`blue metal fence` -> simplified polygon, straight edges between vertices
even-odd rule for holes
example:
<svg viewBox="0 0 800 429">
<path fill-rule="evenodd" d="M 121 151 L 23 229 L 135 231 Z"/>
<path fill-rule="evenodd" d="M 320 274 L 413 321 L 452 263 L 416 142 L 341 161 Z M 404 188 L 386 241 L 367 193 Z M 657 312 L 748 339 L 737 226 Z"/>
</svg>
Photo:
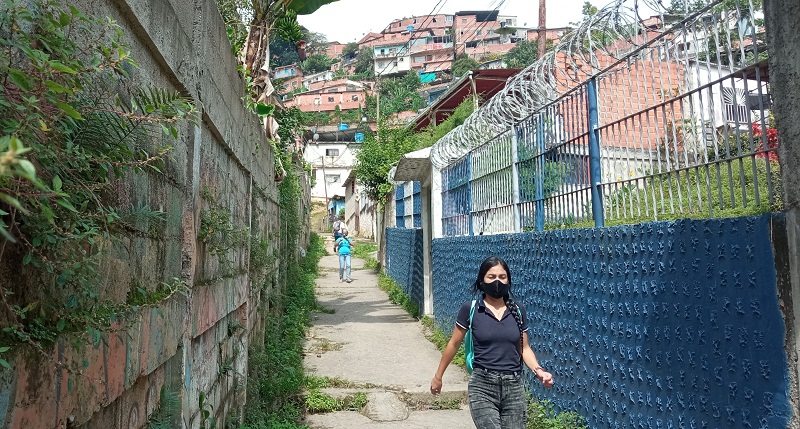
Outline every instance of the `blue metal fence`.
<svg viewBox="0 0 800 429">
<path fill-rule="evenodd" d="M 590 428 L 656 429 L 661 428 L 786 428 L 793 411 L 790 399 L 790 368 L 784 348 L 786 330 L 776 291 L 777 275 L 772 237 L 786 234 L 781 215 L 764 215 L 759 217 L 651 222 L 638 225 L 435 239 L 432 247 L 435 326 L 446 333 L 452 331 L 460 305 L 473 299 L 470 288 L 482 259 L 495 254 L 507 260 L 512 276 L 512 294 L 528 311 L 530 344 L 543 367 L 555 374 L 555 387 L 546 390 L 539 382 L 529 379 L 533 397 L 550 400 L 561 411 L 575 411 L 586 419 Z"/>
<path fill-rule="evenodd" d="M 697 5 L 684 21 L 673 22 L 667 13 L 638 24 L 639 32 L 624 39 L 604 39 L 605 34 L 594 37 L 598 49 L 589 56 L 584 47 L 569 46 L 578 52 L 561 52 L 563 67 L 549 77 L 562 94 L 530 116 L 443 168 L 443 205 L 442 224 L 444 236 L 526 231 L 568 227 L 633 223 L 650 220 L 741 216 L 780 210 L 780 167 L 777 157 L 779 140 L 771 125 L 768 65 L 760 3 L 736 0 Z M 583 76 L 581 69 L 600 71 Z"/>
</svg>

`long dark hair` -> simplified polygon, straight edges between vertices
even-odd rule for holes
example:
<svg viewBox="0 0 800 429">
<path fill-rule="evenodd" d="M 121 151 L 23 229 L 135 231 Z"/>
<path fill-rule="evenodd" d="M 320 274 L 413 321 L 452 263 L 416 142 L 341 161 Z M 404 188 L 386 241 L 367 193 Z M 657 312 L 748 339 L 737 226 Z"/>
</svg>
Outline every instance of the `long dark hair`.
<svg viewBox="0 0 800 429">
<path fill-rule="evenodd" d="M 474 294 L 480 290 L 479 287 L 489 269 L 499 265 L 506 271 L 508 283 L 513 285 L 512 280 L 511 273 L 506 262 L 501 258 L 494 256 L 492 256 L 485 259 L 480 265 L 477 278 L 473 284 L 472 289 Z M 523 341 L 523 325 L 521 313 L 519 307 L 512 297 L 511 298 L 510 292 L 503 297 L 505 304 L 516 321 L 520 332 L 520 353 L 522 353 Z"/>
</svg>

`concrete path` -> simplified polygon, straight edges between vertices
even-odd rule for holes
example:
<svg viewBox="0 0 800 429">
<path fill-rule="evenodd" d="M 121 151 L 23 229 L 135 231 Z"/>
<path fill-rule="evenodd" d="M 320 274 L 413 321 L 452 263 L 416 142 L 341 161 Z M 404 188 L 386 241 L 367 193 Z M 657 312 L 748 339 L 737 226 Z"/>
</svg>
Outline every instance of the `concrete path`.
<svg viewBox="0 0 800 429">
<path fill-rule="evenodd" d="M 311 427 L 317 429 L 360 428 L 415 428 L 424 429 L 457 428 L 474 429 L 466 404 L 467 374 L 460 368 L 451 364 L 445 375 L 442 395 L 435 397 L 429 393 L 430 381 L 438 365 L 441 354 L 425 335 L 425 327 L 409 315 L 406 311 L 390 302 L 386 293 L 378 288 L 378 277 L 373 271 L 363 269 L 363 260 L 353 259 L 352 283 L 340 283 L 338 279 L 338 257 L 332 254 L 332 241 L 327 241 L 326 248 L 331 254 L 320 261 L 320 276 L 317 281 L 317 298 L 320 305 L 333 313 L 313 313 L 313 323 L 306 340 L 304 365 L 308 374 L 339 379 L 354 387 L 322 390 L 333 396 L 340 397 L 357 392 L 367 392 L 368 405 L 360 410 L 308 415 L 305 422 Z"/>
</svg>

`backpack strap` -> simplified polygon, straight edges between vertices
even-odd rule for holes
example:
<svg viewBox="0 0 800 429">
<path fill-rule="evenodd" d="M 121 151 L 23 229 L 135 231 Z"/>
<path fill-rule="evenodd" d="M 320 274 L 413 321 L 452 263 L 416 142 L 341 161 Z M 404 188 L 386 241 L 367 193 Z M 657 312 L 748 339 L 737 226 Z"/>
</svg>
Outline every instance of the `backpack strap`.
<svg viewBox="0 0 800 429">
<path fill-rule="evenodd" d="M 476 300 L 472 300 L 469 318 L 469 325 L 468 329 L 471 330 L 472 328 L 472 324 L 474 313 L 475 308 Z"/>
</svg>

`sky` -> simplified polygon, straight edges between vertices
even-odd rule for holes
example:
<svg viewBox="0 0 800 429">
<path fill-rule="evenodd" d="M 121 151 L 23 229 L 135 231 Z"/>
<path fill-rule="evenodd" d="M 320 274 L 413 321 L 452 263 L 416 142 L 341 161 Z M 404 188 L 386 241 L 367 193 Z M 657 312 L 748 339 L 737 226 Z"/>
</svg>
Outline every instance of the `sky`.
<svg viewBox="0 0 800 429">
<path fill-rule="evenodd" d="M 298 16 L 299 23 L 310 31 L 325 34 L 329 42 L 337 41 L 343 43 L 358 41 L 368 32 L 379 32 L 394 20 L 406 17 L 429 15 L 440 0 L 339 0 L 333 3 L 325 5 L 311 15 Z M 504 3 L 499 7 L 500 15 L 517 16 L 517 26 L 538 27 L 538 0 L 441 0 L 435 13 L 452 14 L 459 11 L 478 10 L 494 10 L 501 1 Z M 571 22 L 581 21 L 581 9 L 585 0 L 560 0 L 556 2 L 549 0 L 547 6 L 547 27 L 553 28 L 565 26 Z M 595 4 L 606 4 L 604 0 Z"/>
</svg>

